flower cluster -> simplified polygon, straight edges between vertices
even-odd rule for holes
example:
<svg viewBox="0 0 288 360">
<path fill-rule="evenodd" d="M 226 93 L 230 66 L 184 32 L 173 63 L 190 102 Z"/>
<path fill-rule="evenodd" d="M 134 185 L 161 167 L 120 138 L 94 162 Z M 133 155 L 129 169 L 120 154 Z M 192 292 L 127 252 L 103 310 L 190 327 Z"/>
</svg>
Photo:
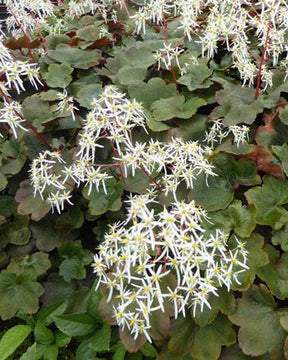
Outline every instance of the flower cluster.
<svg viewBox="0 0 288 360">
<path fill-rule="evenodd" d="M 206 54 L 210 58 L 217 52 L 219 44 L 224 42 L 228 51 L 231 52 L 235 67 L 237 68 L 244 83 L 252 84 L 260 69 L 262 80 L 266 87 L 272 85 L 273 72 L 267 67 L 259 67 L 260 59 L 256 59 L 253 55 L 251 41 L 248 35 L 252 30 L 258 40 L 257 46 L 263 48 L 264 54 L 264 61 L 271 59 L 270 66 L 277 66 L 281 54 L 287 53 L 288 46 L 285 40 L 287 36 L 288 8 L 287 0 L 264 0 L 259 2 L 243 0 L 178 0 L 174 1 L 164 0 L 153 0 L 139 8 L 134 17 L 136 33 L 146 32 L 146 23 L 150 22 L 167 26 L 167 18 L 179 18 L 180 25 L 177 30 L 182 29 L 185 37 L 189 40 L 199 42 L 202 46 L 202 55 Z M 159 62 L 161 49 L 156 55 Z M 198 40 L 194 35 L 198 33 Z M 169 48 L 171 54 L 173 50 Z"/>
<path fill-rule="evenodd" d="M 173 302 L 175 317 L 182 312 L 184 316 L 187 307 L 193 307 L 194 315 L 198 308 L 202 310 L 205 305 L 209 307 L 209 295 L 213 294 L 217 296 L 217 287 L 224 285 L 229 290 L 233 281 L 238 282 L 238 274 L 247 269 L 245 245 L 236 239 L 236 246 L 230 247 L 227 235 L 218 230 L 213 234 L 206 231 L 202 224 L 209 219 L 204 209 L 191 202 L 177 201 L 177 190 L 181 182 L 185 182 L 187 189 L 192 188 L 194 179 L 201 174 L 214 175 L 213 166 L 206 160 L 211 148 L 204 148 L 197 142 L 172 139 L 170 144 L 151 139 L 148 143 L 133 142 L 132 131 L 135 127 L 142 127 L 145 131 L 145 116 L 141 105 L 135 101 L 130 101 L 113 86 L 107 86 L 99 98 L 93 101 L 93 109 L 88 113 L 82 131 L 79 135 L 78 148 L 71 165 L 68 167 L 58 152 L 45 151 L 31 164 L 31 179 L 35 193 L 46 199 L 60 214 L 66 201 L 71 204 L 71 200 L 73 187 L 82 184 L 88 187 L 88 195 L 93 187 L 98 191 L 102 190 L 106 193 L 106 180 L 112 177 L 108 170 L 112 164 L 96 164 L 97 150 L 103 147 L 103 141 L 108 141 L 114 151 L 114 161 L 127 177 L 129 169 L 134 176 L 136 169 L 142 169 L 150 179 L 153 172 L 158 174 L 156 185 L 166 195 L 171 192 L 174 196 L 174 204 L 156 213 L 154 204 L 161 206 L 156 199 L 157 194 L 156 187 L 147 191 L 144 195 L 131 196 L 128 202 L 127 221 L 113 225 L 99 248 L 99 253 L 95 255 L 94 270 L 99 278 L 99 283 L 108 288 L 108 302 L 112 297 L 118 301 L 114 308 L 114 314 L 118 324 L 123 328 L 128 328 L 136 338 L 142 333 L 150 340 L 149 330 L 152 313 L 159 310 L 164 312 L 168 302 Z M 237 133 L 236 127 L 232 132 Z M 215 136 L 219 135 L 216 130 Z"/>
<path fill-rule="evenodd" d="M 59 207 L 55 202 L 54 193 L 63 190 L 67 196 L 67 184 L 86 185 L 90 194 L 94 186 L 98 192 L 100 184 L 106 193 L 105 181 L 111 177 L 107 170 L 114 164 L 97 164 L 97 150 L 103 148 L 103 140 L 108 141 L 113 150 L 115 165 L 118 164 L 123 176 L 127 177 L 129 173 L 135 175 L 136 169 L 141 169 L 148 177 L 152 174 L 158 174 L 157 186 L 167 195 L 171 192 L 177 198 L 176 192 L 181 182 L 185 183 L 188 189 L 193 187 L 193 180 L 203 172 L 207 177 L 214 174 L 212 165 L 208 162 L 207 157 L 212 149 L 208 147 L 203 148 L 198 142 L 172 138 L 169 143 L 161 142 L 153 139 L 148 142 L 134 142 L 132 138 L 132 130 L 136 127 L 140 127 L 145 130 L 145 117 L 142 106 L 135 100 L 131 101 L 125 98 L 124 94 L 118 92 L 114 86 L 107 86 L 99 98 L 92 101 L 93 109 L 88 113 L 78 140 L 78 149 L 72 164 L 58 171 L 58 175 L 53 174 L 52 169 L 56 160 L 63 162 L 56 151 L 55 158 L 51 159 L 52 153 L 48 151 L 40 154 L 38 158 L 34 160 L 31 170 L 32 183 L 37 192 L 43 197 L 43 191 L 53 194 L 46 199 L 60 211 L 64 205 L 61 197 L 59 201 Z M 66 95 L 60 94 L 64 105 L 73 107 L 73 101 Z M 54 184 L 51 179 L 57 180 Z M 49 160 L 45 159 L 48 155 Z"/>
<path fill-rule="evenodd" d="M 187 308 L 192 307 L 194 315 L 198 309 L 203 310 L 204 306 L 210 307 L 209 300 L 209 295 L 213 294 L 217 296 L 217 288 L 224 285 L 229 290 L 233 282 L 238 282 L 238 275 L 247 269 L 247 253 L 243 243 L 236 238 L 236 246 L 229 247 L 228 235 L 217 230 L 214 234 L 207 233 L 202 225 L 203 220 L 208 220 L 205 210 L 194 203 L 176 202 L 156 214 L 150 205 L 157 202 L 152 190 L 149 194 L 131 197 L 129 201 L 128 219 L 111 227 L 110 232 L 106 234 L 104 242 L 99 246 L 99 253 L 94 256 L 94 271 L 99 279 L 98 286 L 102 285 L 108 289 L 107 299 L 108 303 L 113 295 L 114 316 L 121 329 L 128 328 L 136 339 L 142 332 L 150 341 L 149 330 L 151 326 L 151 318 L 156 311 L 167 311 L 168 302 L 173 303 L 175 319 L 180 312 L 185 316 Z"/>
<path fill-rule="evenodd" d="M 204 140 L 212 147 L 217 143 L 221 143 L 229 134 L 232 134 L 234 138 L 234 142 L 239 148 L 239 145 L 245 143 L 248 139 L 249 129 L 247 126 L 243 125 L 239 126 L 240 125 L 231 125 L 227 128 L 224 126 L 221 119 L 213 120 L 213 124 L 210 129 L 209 132 L 206 132 L 206 136 Z"/>
</svg>

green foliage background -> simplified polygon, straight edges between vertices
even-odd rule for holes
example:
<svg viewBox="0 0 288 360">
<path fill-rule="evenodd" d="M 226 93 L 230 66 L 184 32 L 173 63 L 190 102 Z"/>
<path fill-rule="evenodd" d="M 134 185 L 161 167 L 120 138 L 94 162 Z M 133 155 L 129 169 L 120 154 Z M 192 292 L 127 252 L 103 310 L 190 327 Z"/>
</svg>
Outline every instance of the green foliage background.
<svg viewBox="0 0 288 360">
<path fill-rule="evenodd" d="M 216 148 L 210 159 L 215 165 L 218 176 L 209 180 L 209 188 L 202 177 L 195 181 L 195 188 L 187 196 L 206 208 L 212 221 L 205 225 L 209 232 L 216 228 L 233 233 L 247 242 L 249 270 L 241 275 L 241 285 L 234 284 L 231 293 L 222 288 L 219 297 L 210 298 L 213 309 L 175 320 L 167 313 L 159 313 L 151 320 L 153 345 L 146 343 L 141 337 L 136 341 L 125 331 L 119 331 L 112 316 L 112 304 L 106 304 L 106 294 L 95 290 L 95 279 L 91 266 L 95 249 L 101 242 L 109 224 L 125 218 L 123 201 L 128 191 L 142 193 L 150 181 L 141 171 L 123 182 L 116 173 L 108 185 L 108 194 L 76 190 L 73 198 L 74 206 L 68 206 L 62 215 L 52 214 L 48 205 L 38 197 L 34 198 L 27 171 L 31 162 L 45 146 L 32 132 L 20 134 L 19 139 L 6 137 L 0 140 L 0 266 L 0 308 L 1 324 L 0 359 L 43 360 L 67 359 L 86 360 L 106 359 L 121 360 L 217 360 L 247 360 L 251 359 L 282 360 L 288 358 L 288 147 L 288 106 L 277 105 L 288 100 L 288 84 L 283 82 L 285 74 L 275 70 L 274 85 L 254 101 L 254 89 L 242 85 L 229 55 L 221 50 L 213 61 L 201 57 L 201 48 L 193 42 L 184 44 L 189 54 L 199 58 L 199 65 L 190 65 L 187 75 L 182 76 L 176 72 L 178 87 L 174 84 L 171 72 L 164 69 L 157 70 L 153 54 L 163 43 L 164 36 L 161 29 L 149 29 L 145 39 L 131 35 L 134 26 L 132 21 L 127 19 L 124 30 L 119 24 L 108 23 L 107 28 L 114 39 L 102 38 L 95 40 L 103 23 L 95 16 L 86 16 L 72 21 L 66 34 L 45 36 L 48 54 L 39 60 L 45 87 L 13 96 L 22 103 L 24 116 L 45 138 L 54 149 L 60 149 L 65 158 L 72 157 L 82 120 L 91 106 L 91 102 L 106 84 L 114 84 L 130 98 L 134 98 L 143 103 L 148 120 L 149 135 L 139 132 L 135 132 L 135 139 L 156 138 L 164 141 L 179 135 L 187 140 L 203 140 L 210 120 L 222 117 L 225 125 L 244 123 L 250 125 L 250 142 L 237 148 L 229 137 Z M 69 114 L 57 114 L 57 92 L 64 88 L 76 99 L 80 110 L 75 123 Z M 25 37 L 17 40 L 10 39 L 7 44 L 20 58 L 29 58 L 31 51 L 42 44 L 37 39 L 30 44 Z M 111 149 L 105 147 L 98 161 L 104 162 L 112 158 Z M 168 39 L 175 45 L 180 39 L 176 37 Z"/>
</svg>

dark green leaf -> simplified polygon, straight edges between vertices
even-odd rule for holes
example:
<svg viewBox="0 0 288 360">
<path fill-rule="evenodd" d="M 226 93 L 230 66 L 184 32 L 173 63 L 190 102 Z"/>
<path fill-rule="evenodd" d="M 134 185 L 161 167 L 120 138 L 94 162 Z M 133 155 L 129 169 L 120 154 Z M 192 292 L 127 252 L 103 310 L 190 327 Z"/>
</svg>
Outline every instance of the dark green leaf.
<svg viewBox="0 0 288 360">
<path fill-rule="evenodd" d="M 276 304 L 272 296 L 264 285 L 257 286 L 253 285 L 249 290 L 243 293 L 242 299 L 239 299 L 237 309 L 234 314 L 229 316 L 232 322 L 240 327 L 238 335 L 239 343 L 241 348 L 246 355 L 259 356 L 269 352 L 275 360 L 281 360 L 284 358 L 283 347 L 286 335 L 280 324 L 278 315 L 276 311 Z"/>
<path fill-rule="evenodd" d="M 94 331 L 97 325 L 97 323 L 94 318 L 86 314 L 66 314 L 68 315 L 64 315 L 56 316 L 54 321 L 59 329 L 60 330 L 65 334 L 69 336 L 83 336 L 89 334 Z"/>
<path fill-rule="evenodd" d="M 36 342 L 41 344 L 48 345 L 53 343 L 54 341 L 54 336 L 51 330 L 49 329 L 43 324 L 39 321 L 38 320 L 34 329 L 34 334 Z"/>
<path fill-rule="evenodd" d="M 0 315 L 3 320 L 9 319 L 14 316 L 19 309 L 21 309 L 28 314 L 35 313 L 38 309 L 38 298 L 43 292 L 42 286 L 29 276 L 10 274 L 7 270 L 2 270 L 0 274 Z"/>
</svg>

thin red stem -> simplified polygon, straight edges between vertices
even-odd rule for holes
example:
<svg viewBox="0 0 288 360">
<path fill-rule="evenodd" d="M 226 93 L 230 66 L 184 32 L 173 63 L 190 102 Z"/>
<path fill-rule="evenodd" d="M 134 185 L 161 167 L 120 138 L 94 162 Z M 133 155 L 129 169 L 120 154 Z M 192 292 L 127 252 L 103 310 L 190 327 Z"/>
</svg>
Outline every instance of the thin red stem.
<svg viewBox="0 0 288 360">
<path fill-rule="evenodd" d="M 259 63 L 259 67 L 257 79 L 257 83 L 255 93 L 254 99 L 257 100 L 259 97 L 261 81 L 262 71 L 263 66 L 266 61 L 267 61 L 266 56 L 267 51 L 269 43 L 269 36 L 272 24 L 272 20 L 271 20 L 268 25 L 266 36 L 265 43 L 262 55 Z"/>
<path fill-rule="evenodd" d="M 52 148 L 42 135 L 34 128 L 32 124 L 25 120 L 21 113 L 20 113 L 16 110 L 13 108 L 14 113 L 21 119 L 28 128 L 32 130 L 41 141 L 51 150 L 52 150 Z M 10 100 L 2 90 L 0 87 L 0 92 L 2 95 L 5 101 L 10 104 Z"/>
</svg>

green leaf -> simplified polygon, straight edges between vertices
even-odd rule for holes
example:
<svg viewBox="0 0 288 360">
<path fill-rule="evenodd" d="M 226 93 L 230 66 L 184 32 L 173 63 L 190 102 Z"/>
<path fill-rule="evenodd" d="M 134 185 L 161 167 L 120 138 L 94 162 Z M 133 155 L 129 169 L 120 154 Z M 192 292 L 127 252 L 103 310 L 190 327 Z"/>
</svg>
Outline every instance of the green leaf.
<svg viewBox="0 0 288 360">
<path fill-rule="evenodd" d="M 282 229 L 276 230 L 272 230 L 272 236 L 271 240 L 274 246 L 280 245 L 282 250 L 285 252 L 288 252 L 288 226 L 286 225 L 281 228 Z"/>
<path fill-rule="evenodd" d="M 90 201 L 88 205 L 91 215 L 100 215 L 108 211 L 118 211 L 121 207 L 122 203 L 121 202 L 121 197 L 123 189 L 123 183 L 113 178 L 110 178 L 105 182 L 107 193 L 106 195 L 102 187 L 100 187 L 98 192 L 93 188 L 90 195 L 88 195 L 88 187 L 86 186 L 83 190 L 83 196 Z"/>
<path fill-rule="evenodd" d="M 254 100 L 254 92 L 255 90 L 246 86 L 242 87 L 241 85 L 230 85 L 229 88 L 217 91 L 216 95 L 216 99 L 220 106 L 216 107 L 211 114 L 211 118 L 215 119 L 224 118 L 222 123 L 226 126 L 234 125 L 242 123 L 249 124 L 253 123 L 258 113 L 262 112 L 263 108 L 263 103 L 259 100 Z"/>
<path fill-rule="evenodd" d="M 128 91 L 130 98 L 135 99 L 139 102 L 141 102 L 145 108 L 149 109 L 153 102 L 157 100 L 162 99 L 169 98 L 178 95 L 174 84 L 166 84 L 164 80 L 160 78 L 151 78 L 147 83 L 141 82 L 134 84 L 129 85 Z"/>
<path fill-rule="evenodd" d="M 209 214 L 209 221 L 205 222 L 205 229 L 209 230 L 209 232 L 215 232 L 218 228 L 225 233 L 228 233 L 232 230 L 239 236 L 243 238 L 250 236 L 256 225 L 255 220 L 255 210 L 251 207 L 242 206 L 241 201 L 237 200 L 230 204 L 228 208 Z"/>
<path fill-rule="evenodd" d="M 121 342 L 118 342 L 116 346 L 116 350 L 113 356 L 113 360 L 124 360 L 125 358 L 126 350 L 122 344 Z"/>
<path fill-rule="evenodd" d="M 248 253 L 247 266 L 250 268 L 239 274 L 238 274 L 237 278 L 241 285 L 234 282 L 232 286 L 232 290 L 246 291 L 253 282 L 255 278 L 256 272 L 257 269 L 268 264 L 269 261 L 267 253 L 263 250 L 264 238 L 260 234 L 254 233 L 249 239 L 245 239 L 245 248 Z M 235 239 L 231 238 L 228 244 L 233 248 L 236 244 Z"/>
<path fill-rule="evenodd" d="M 180 84 L 187 86 L 187 87 L 189 91 L 193 91 L 197 89 L 203 89 L 207 88 L 211 86 L 211 81 L 205 81 L 212 75 L 213 71 L 212 69 L 208 68 L 206 59 L 198 59 L 198 64 L 193 65 L 189 65 L 188 70 L 187 68 L 188 73 L 180 77 L 177 82 Z"/>
<path fill-rule="evenodd" d="M 94 331 L 97 326 L 97 323 L 94 318 L 86 314 L 66 314 L 68 315 L 64 315 L 56 316 L 54 321 L 55 321 L 56 326 L 65 334 L 69 336 L 82 336 L 87 335 Z"/>
<path fill-rule="evenodd" d="M 79 103 L 82 106 L 88 109 L 92 109 L 93 107 L 91 104 L 94 99 L 98 97 L 101 93 L 102 92 L 102 88 L 101 84 L 100 84 L 94 83 L 96 84 L 82 85 L 80 90 L 79 90 L 75 96 L 75 98 Z"/>
<path fill-rule="evenodd" d="M 36 357 L 37 349 L 37 345 L 35 342 L 33 345 L 29 347 L 25 353 L 18 359 L 21 360 L 37 360 L 37 355 Z"/>
<path fill-rule="evenodd" d="M 86 275 L 86 271 L 85 266 L 91 263 L 93 259 L 92 253 L 88 250 L 82 248 L 81 241 L 75 241 L 71 242 L 66 242 L 59 247 L 58 250 L 60 255 L 65 258 L 59 267 L 59 275 L 63 276 L 64 280 L 69 282 L 72 279 L 83 279 Z"/>
<path fill-rule="evenodd" d="M 17 205 L 15 201 L 13 196 L 7 195 L 3 195 L 1 196 L 0 197 L 0 215 L 6 217 L 4 218 L 8 218 L 11 216 L 16 214 L 17 210 Z"/>
<path fill-rule="evenodd" d="M 15 139 L 10 139 L 9 141 L 5 141 L 3 145 L 1 147 L 1 155 L 5 157 L 6 158 L 2 160 L 2 164 L 0 168 L 1 172 L 5 175 L 14 175 L 19 173 L 25 163 L 26 159 L 22 143 L 21 143 Z"/>
<path fill-rule="evenodd" d="M 0 360 L 5 360 L 20 346 L 30 333 L 32 329 L 28 326 L 24 325 L 17 325 L 5 332 L 0 342 Z"/>
<path fill-rule="evenodd" d="M 216 319 L 210 324 L 203 327 L 200 327 L 194 324 L 192 318 L 189 317 L 177 319 L 171 329 L 171 338 L 168 344 L 168 350 L 173 355 L 184 355 L 188 353 L 192 356 L 194 360 L 214 360 L 218 359 L 221 351 L 221 346 L 224 345 L 228 346 L 232 344 L 236 341 L 235 333 L 229 320 L 224 315 L 218 315 Z"/>
<path fill-rule="evenodd" d="M 42 345 L 44 344 L 37 344 L 37 359 L 50 360 L 58 360 L 58 348 L 56 344 Z"/>
<path fill-rule="evenodd" d="M 20 274 L 27 275 L 35 276 L 35 278 L 42 275 L 46 273 L 46 272 L 51 266 L 49 259 L 49 254 L 38 252 L 31 255 L 27 255 L 26 257 L 20 258 L 12 258 L 10 263 L 7 268 L 8 271 L 15 274 L 20 275 Z"/>
<path fill-rule="evenodd" d="M 288 106 L 286 105 L 287 106 L 280 107 L 279 112 L 279 118 L 284 125 L 288 125 Z"/>
<path fill-rule="evenodd" d="M 214 157 L 213 158 L 213 163 L 216 167 L 216 172 L 221 176 L 225 177 L 234 188 L 240 185 L 249 186 L 254 185 L 261 184 L 261 179 L 257 172 L 257 167 L 255 162 L 251 160 L 245 159 L 241 159 L 237 161 L 232 155 L 221 153 Z"/>
<path fill-rule="evenodd" d="M 65 88 L 69 85 L 72 80 L 72 76 L 71 75 L 73 71 L 73 68 L 69 65 L 66 63 L 62 63 L 64 64 L 52 64 L 48 67 L 48 71 L 45 77 L 46 79 L 47 85 L 53 88 Z"/>
<path fill-rule="evenodd" d="M 101 329 L 97 330 L 96 332 L 91 339 L 91 346 L 94 351 L 99 352 L 104 352 L 109 350 L 110 349 L 111 331 L 111 327 L 108 323 L 104 323 Z"/>
<path fill-rule="evenodd" d="M 29 276 L 23 275 L 16 276 L 15 274 L 11 274 L 6 270 L 2 270 L 0 274 L 0 315 L 3 320 L 9 319 L 14 316 L 19 309 L 23 310 L 26 314 L 31 314 L 35 313 L 38 309 L 38 298 L 43 292 L 42 286 Z"/>
<path fill-rule="evenodd" d="M 59 348 L 67 346 L 70 342 L 71 341 L 71 337 L 66 335 L 66 334 L 61 333 L 57 333 L 55 337 L 56 343 Z"/>
<path fill-rule="evenodd" d="M 15 215 L 13 221 L 5 224 L 3 229 L 0 235 L 0 241 L 1 243 L 1 238 L 6 239 L 6 241 L 12 243 L 10 244 L 19 245 L 23 245 L 27 244 L 30 238 L 29 221 L 29 217 L 27 216 Z"/>
<path fill-rule="evenodd" d="M 91 25 L 85 26 L 79 29 L 78 29 L 76 33 L 79 38 L 90 42 L 94 42 L 95 40 L 99 38 L 100 30 L 102 29 L 103 25 L 106 26 L 103 23 L 103 21 L 100 21 L 96 22 Z"/>
<path fill-rule="evenodd" d="M 23 114 L 26 120 L 30 122 L 37 130 L 41 132 L 45 128 L 41 125 L 59 117 L 59 114 L 53 113 L 53 109 L 47 101 L 42 101 L 39 94 L 34 94 L 34 95 L 26 97 L 22 104 L 22 108 Z"/>
<path fill-rule="evenodd" d="M 278 157 L 281 162 L 282 169 L 286 176 L 288 176 L 288 146 L 287 144 L 283 144 L 285 145 L 279 146 L 273 145 L 272 148 L 273 153 Z"/>
<path fill-rule="evenodd" d="M 153 118 L 157 121 L 166 121 L 170 119 L 177 118 L 187 119 L 196 113 L 197 109 L 207 103 L 202 99 L 195 97 L 186 101 L 185 100 L 185 96 L 178 95 L 165 99 L 155 100 L 151 106 L 151 109 L 153 114 Z"/>
<path fill-rule="evenodd" d="M 195 315 L 194 320 L 196 324 L 202 327 L 207 325 L 211 323 L 216 317 L 220 310 L 224 314 L 228 315 L 235 311 L 236 304 L 233 292 L 229 292 L 223 288 L 217 288 L 218 297 L 213 294 L 209 295 L 209 302 L 211 306 L 210 310 L 206 305 L 202 311 L 198 308 Z"/>
<path fill-rule="evenodd" d="M 82 50 L 75 48 L 69 46 L 65 44 L 58 44 L 54 50 L 48 50 L 48 56 L 53 59 L 61 63 L 66 63 L 70 65 L 75 68 L 83 69 L 87 69 L 98 64 L 99 64 L 102 55 L 101 51 L 97 49 L 95 50 Z"/>
<path fill-rule="evenodd" d="M 146 76 L 147 70 L 146 66 L 129 66 L 125 65 L 119 70 L 117 74 L 117 78 L 119 81 L 121 85 L 130 85 L 136 83 L 142 82 L 145 78 Z"/>
<path fill-rule="evenodd" d="M 270 176 L 264 176 L 263 181 L 263 185 L 260 187 L 255 187 L 249 190 L 245 193 L 248 203 L 254 205 L 256 209 L 256 223 L 263 225 L 269 225 L 275 229 L 280 229 L 288 220 L 288 211 L 281 206 L 288 203 L 288 181 L 282 181 Z"/>
<path fill-rule="evenodd" d="M 222 345 L 229 346 L 236 342 L 236 335 L 233 329 L 230 321 L 226 317 L 222 315 L 218 315 L 217 317 L 211 324 L 204 327 L 195 327 L 193 346 L 190 352 L 194 360 L 216 360 L 219 358 L 221 351 Z M 209 339 L 209 341 L 206 340 Z"/>
<path fill-rule="evenodd" d="M 195 200 L 197 204 L 202 206 L 208 211 L 215 211 L 226 208 L 230 204 L 233 199 L 234 195 L 232 188 L 228 181 L 224 177 L 220 176 L 212 176 L 208 178 L 206 183 L 206 177 L 203 173 L 197 177 L 193 183 L 193 188 L 191 191 L 191 197 Z"/>
<path fill-rule="evenodd" d="M 237 309 L 235 313 L 229 316 L 230 320 L 235 324 L 240 326 L 238 337 L 240 346 L 243 352 L 248 355 L 257 356 L 263 355 L 267 352 L 271 354 L 273 359 L 277 360 L 281 360 L 284 358 L 283 347 L 286 335 L 280 324 L 275 302 L 272 296 L 264 285 L 257 286 L 253 285 L 248 291 L 244 292 L 242 297 L 238 302 Z"/>
<path fill-rule="evenodd" d="M 243 353 L 239 348 L 237 344 L 233 345 L 233 346 L 225 348 L 223 352 L 221 354 L 220 360 L 252 360 L 252 358 L 251 357 L 244 354 Z M 253 359 L 264 360 L 261 356 L 261 359 L 257 357 L 258 358 L 253 357 Z"/>
<path fill-rule="evenodd" d="M 15 199 L 19 204 L 17 210 L 20 215 L 31 215 L 32 220 L 38 221 L 46 215 L 50 210 L 51 206 L 41 199 L 42 198 L 38 195 L 34 198 L 34 190 L 29 180 L 26 180 L 21 183 L 18 191 L 16 192 Z"/>
<path fill-rule="evenodd" d="M 146 357 L 149 357 L 156 358 L 158 354 L 157 351 L 154 346 L 153 346 L 149 343 L 145 343 L 140 350 L 142 354 Z"/>
<path fill-rule="evenodd" d="M 38 320 L 34 329 L 34 334 L 36 342 L 41 344 L 48 345 L 53 343 L 54 341 L 54 336 L 51 330 L 49 329 L 43 324 L 39 321 Z"/>
<path fill-rule="evenodd" d="M 37 320 L 41 321 L 45 326 L 47 326 L 54 322 L 55 316 L 60 315 L 62 315 L 65 311 L 67 307 L 67 301 L 62 301 L 55 303 L 47 307 L 43 307 L 43 305 L 37 314 Z"/>
<path fill-rule="evenodd" d="M 269 263 L 263 267 L 262 267 L 257 270 L 257 274 L 261 280 L 265 281 L 267 285 L 270 289 L 271 293 L 281 299 L 284 299 L 288 297 L 288 253 L 283 254 L 281 257 L 278 251 L 277 251 L 272 245 L 268 244 L 264 247 L 269 257 Z"/>
<path fill-rule="evenodd" d="M 93 349 L 91 347 L 90 338 L 87 339 L 82 341 L 78 347 L 76 353 L 76 360 L 98 360 L 96 359 L 95 358 L 95 353 Z"/>
<path fill-rule="evenodd" d="M 76 289 L 76 285 L 74 281 L 69 282 L 71 283 L 66 282 L 63 278 L 59 277 L 57 273 L 54 273 L 50 274 L 47 281 L 43 284 L 45 291 L 41 299 L 45 306 L 49 306 L 55 303 L 56 302 L 58 302 L 66 300 L 74 293 Z"/>
</svg>

